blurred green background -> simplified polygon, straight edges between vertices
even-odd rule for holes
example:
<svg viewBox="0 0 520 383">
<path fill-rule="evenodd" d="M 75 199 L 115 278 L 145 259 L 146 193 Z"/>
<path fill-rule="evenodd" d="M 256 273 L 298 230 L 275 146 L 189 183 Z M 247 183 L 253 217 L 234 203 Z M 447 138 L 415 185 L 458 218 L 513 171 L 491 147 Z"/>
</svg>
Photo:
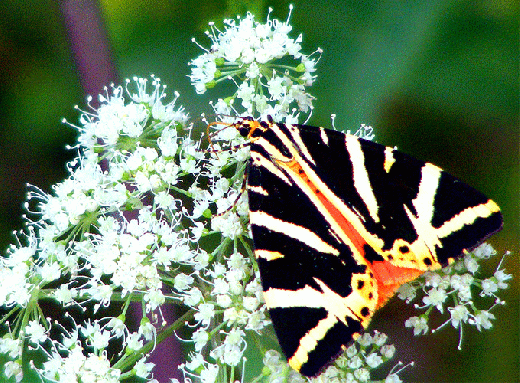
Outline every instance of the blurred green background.
<svg viewBox="0 0 520 383">
<path fill-rule="evenodd" d="M 318 80 L 310 92 L 318 98 L 310 124 L 330 126 L 330 114 L 337 113 L 336 128 L 354 131 L 362 122 L 376 128 L 376 140 L 438 165 L 490 196 L 502 207 L 505 220 L 504 230 L 490 240 L 500 253 L 512 250 L 503 263 L 518 279 L 519 225 L 519 103 L 518 42 L 519 2 L 511 0 L 488 0 L 466 1 L 451 0 L 367 1 L 314 0 L 292 2 L 295 7 L 291 20 L 295 37 L 302 32 L 304 52 L 310 53 L 318 47 L 325 49 L 318 67 Z M 105 0 L 101 1 L 1 0 L 0 6 L 0 245 L 3 250 L 13 239 L 11 232 L 22 227 L 22 208 L 27 182 L 48 190 L 66 175 L 64 163 L 75 154 L 63 148 L 75 142 L 75 131 L 60 121 L 64 117 L 75 124 L 79 119 L 74 104 L 86 109 L 84 88 L 93 93 L 100 89 L 98 84 L 134 76 L 158 75 L 170 89 L 181 92 L 180 101 L 193 116 L 211 111 L 206 102 L 223 94 L 218 88 L 202 96 L 196 95 L 186 76 L 189 72 L 188 61 L 202 52 L 191 40 L 192 36 L 208 47 L 208 42 L 203 33 L 209 22 L 251 11 L 264 21 L 269 6 L 274 7 L 273 16 L 285 21 L 289 5 L 288 1 L 183 1 Z M 458 331 L 450 327 L 432 336 L 415 338 L 403 330 L 403 320 L 411 314 L 408 307 L 395 300 L 379 312 L 371 328 L 387 332 L 398 349 L 397 358 L 405 363 L 414 360 L 416 364 L 400 375 L 408 382 L 519 382 L 519 289 L 516 279 L 504 297 L 508 304 L 493 311 L 497 318 L 494 329 L 481 333 L 466 326 L 462 351 L 457 351 Z M 108 41 L 109 61 L 104 62 L 96 56 L 102 48 L 88 22 L 93 22 L 87 7 L 97 4 Z M 86 27 L 73 42 L 70 26 L 71 11 L 75 18 L 83 14 Z M 499 258 L 484 262 L 484 269 L 491 274 Z M 87 72 L 80 70 L 83 63 L 73 51 L 86 59 Z M 93 80 L 84 74 L 99 73 Z"/>
</svg>

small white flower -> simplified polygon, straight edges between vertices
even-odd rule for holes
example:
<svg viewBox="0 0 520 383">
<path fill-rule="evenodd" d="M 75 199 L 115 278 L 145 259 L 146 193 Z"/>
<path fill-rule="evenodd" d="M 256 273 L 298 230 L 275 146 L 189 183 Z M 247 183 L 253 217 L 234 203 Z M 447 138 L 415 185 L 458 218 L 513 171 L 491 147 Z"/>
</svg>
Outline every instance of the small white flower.
<svg viewBox="0 0 520 383">
<path fill-rule="evenodd" d="M 54 295 L 55 299 L 63 304 L 66 304 L 72 302 L 73 298 L 77 297 L 77 289 L 75 289 L 70 287 L 66 284 L 61 284 L 60 287 L 55 290 Z"/>
<path fill-rule="evenodd" d="M 257 310 L 259 311 L 255 311 L 248 315 L 246 329 L 251 330 L 258 332 L 268 325 L 270 323 L 267 319 L 263 310 Z"/>
<path fill-rule="evenodd" d="M 387 359 L 389 359 L 393 357 L 395 353 L 396 349 L 394 345 L 386 345 L 382 346 L 380 351 L 382 356 Z"/>
<path fill-rule="evenodd" d="M 442 306 L 447 297 L 446 291 L 444 289 L 440 288 L 433 288 L 428 291 L 428 295 L 424 297 L 423 298 L 423 303 L 429 306 L 435 306 L 442 314 L 443 310 L 443 306 Z"/>
<path fill-rule="evenodd" d="M 139 326 L 138 333 L 141 334 L 146 340 L 147 341 L 151 341 L 156 335 L 156 329 L 153 324 L 149 321 L 147 317 L 146 317 L 141 320 L 140 328 Z"/>
<path fill-rule="evenodd" d="M 19 339 L 13 339 L 11 334 L 5 334 L 0 340 L 0 354 L 6 354 L 12 359 L 16 359 L 22 356 L 22 341 Z"/>
<path fill-rule="evenodd" d="M 387 335 L 383 333 L 375 332 L 374 336 L 373 337 L 373 343 L 378 346 L 380 347 L 384 345 L 387 341 L 388 340 L 388 336 Z"/>
<path fill-rule="evenodd" d="M 397 293 L 397 294 L 399 298 L 408 302 L 412 301 L 416 296 L 416 289 L 409 283 L 405 283 L 398 288 Z"/>
<path fill-rule="evenodd" d="M 477 271 L 479 266 L 476 259 L 475 259 L 471 253 L 467 253 L 464 258 L 464 264 L 466 268 L 469 272 L 473 274 Z"/>
<path fill-rule="evenodd" d="M 348 366 L 349 368 L 354 369 L 358 369 L 363 365 L 363 361 L 361 357 L 359 355 L 355 355 L 349 359 Z"/>
<path fill-rule="evenodd" d="M 192 339 L 195 345 L 195 349 L 198 353 L 205 346 L 209 339 L 209 335 L 207 331 L 203 329 L 200 328 L 192 334 Z"/>
<path fill-rule="evenodd" d="M 189 356 L 188 361 L 183 365 L 189 370 L 194 371 L 200 367 L 204 365 L 205 361 L 204 362 L 204 357 L 199 353 L 191 353 Z"/>
<path fill-rule="evenodd" d="M 91 336 L 91 345 L 97 350 L 101 350 L 106 348 L 112 336 L 112 334 L 108 331 L 101 330 L 103 331 L 94 332 Z"/>
<path fill-rule="evenodd" d="M 492 246 L 487 243 L 484 243 L 479 246 L 473 250 L 473 254 L 477 257 L 482 259 L 486 259 L 490 257 L 492 255 L 496 254 L 496 252 L 493 248 Z"/>
<path fill-rule="evenodd" d="M 462 275 L 455 274 L 451 276 L 451 278 L 450 283 L 453 288 L 457 290 L 465 290 L 471 287 L 471 285 L 474 279 L 472 275 L 467 273 Z"/>
<path fill-rule="evenodd" d="M 351 358 L 358 353 L 358 350 L 355 344 L 351 344 L 353 345 L 349 346 L 345 352 L 346 356 L 349 358 Z"/>
<path fill-rule="evenodd" d="M 126 343 L 127 345 L 127 349 L 131 350 L 136 351 L 142 348 L 143 346 L 143 341 L 141 338 L 141 334 L 137 333 L 130 333 L 127 337 Z"/>
<path fill-rule="evenodd" d="M 49 282 L 60 278 L 61 274 L 61 269 L 60 265 L 56 262 L 51 262 L 53 263 L 45 263 L 39 270 L 39 272 L 44 282 Z"/>
<path fill-rule="evenodd" d="M 119 337 L 125 334 L 127 330 L 124 321 L 119 317 L 115 317 L 110 319 L 109 323 L 107 325 L 108 328 L 111 328 L 114 336 Z"/>
<path fill-rule="evenodd" d="M 215 314 L 214 308 L 213 304 L 204 303 L 199 305 L 198 308 L 199 311 L 195 314 L 194 318 L 198 321 L 204 326 L 208 326 L 210 322 L 213 318 Z"/>
<path fill-rule="evenodd" d="M 224 322 L 231 324 L 236 323 L 239 318 L 239 314 L 236 308 L 234 307 L 230 307 L 224 311 Z"/>
<path fill-rule="evenodd" d="M 365 347 L 370 346 L 373 342 L 373 337 L 370 333 L 366 332 L 364 334 L 356 340 L 360 345 Z"/>
<path fill-rule="evenodd" d="M 372 353 L 366 357 L 366 364 L 372 368 L 376 368 L 381 364 L 383 363 L 383 358 L 382 360 L 381 356 L 376 353 Z"/>
<path fill-rule="evenodd" d="M 492 324 L 491 320 L 495 319 L 494 315 L 488 311 L 484 310 L 479 310 L 473 318 L 473 323 L 477 328 L 481 332 L 481 328 L 488 329 L 492 328 Z"/>
<path fill-rule="evenodd" d="M 147 378 L 153 368 L 154 368 L 155 364 L 153 363 L 146 363 L 146 362 L 145 358 L 143 358 L 138 361 L 133 370 L 134 370 L 137 376 L 144 379 Z"/>
<path fill-rule="evenodd" d="M 206 364 L 204 368 L 200 373 L 200 378 L 202 383 L 214 383 L 216 379 L 218 374 L 219 368 L 217 365 L 211 364 Z"/>
<path fill-rule="evenodd" d="M 243 229 L 242 224 L 239 217 L 236 213 L 231 212 L 224 215 L 218 216 L 214 216 L 211 221 L 211 228 L 216 231 L 221 232 L 223 236 L 233 239 L 239 235 L 243 233 Z"/>
<path fill-rule="evenodd" d="M 224 363 L 230 366 L 236 366 L 241 362 L 243 354 L 243 352 L 240 347 L 241 346 L 235 345 L 231 345 L 233 346 L 227 346 L 224 353 L 222 358 Z"/>
<path fill-rule="evenodd" d="M 17 383 L 22 381 L 23 377 L 23 373 L 21 364 L 17 361 L 7 361 L 4 366 L 3 368 L 3 372 L 7 378 L 15 377 L 15 379 Z"/>
<path fill-rule="evenodd" d="M 498 285 L 495 280 L 492 279 L 494 278 L 490 278 L 483 280 L 481 283 L 482 291 L 482 295 L 494 295 L 498 290 Z"/>
<path fill-rule="evenodd" d="M 212 104 L 214 110 L 216 114 L 221 115 L 229 115 L 231 111 L 230 107 L 223 99 L 219 98 L 217 102 L 218 103 Z M 229 129 L 227 130 L 231 130 L 233 129 Z M 221 138 L 224 139 L 226 138 Z"/>
<path fill-rule="evenodd" d="M 28 324 L 25 329 L 25 331 L 30 340 L 31 343 L 36 344 L 42 343 L 46 341 L 48 337 L 45 328 L 36 320 L 31 320 Z"/>
<path fill-rule="evenodd" d="M 216 299 L 217 305 L 223 308 L 227 308 L 231 306 L 232 302 L 232 300 L 230 296 L 226 294 L 220 294 L 216 296 Z"/>
<path fill-rule="evenodd" d="M 157 285 L 157 289 L 153 288 L 155 283 L 150 282 L 151 278 L 147 282 L 145 286 L 149 288 L 143 297 L 143 301 L 147 302 L 146 312 L 153 311 L 164 303 L 166 299 L 160 288 L 161 283 L 159 282 L 159 278 L 154 278 L 153 280 L 158 282 Z M 148 267 L 155 272 L 156 272 L 156 268 Z"/>
<path fill-rule="evenodd" d="M 231 345 L 240 345 L 244 340 L 245 335 L 244 331 L 238 328 L 233 328 L 228 334 L 226 338 L 225 343 Z"/>
<path fill-rule="evenodd" d="M 184 302 L 189 306 L 194 307 L 198 305 L 201 301 L 203 298 L 201 291 L 197 288 L 196 287 L 192 287 L 191 289 L 187 291 L 185 296 L 184 297 Z"/>
<path fill-rule="evenodd" d="M 217 278 L 214 280 L 213 287 L 213 294 L 218 295 L 222 294 L 226 294 L 229 292 L 230 288 L 229 284 L 225 278 Z M 223 269 L 226 271 L 227 273 L 227 269 Z"/>
<path fill-rule="evenodd" d="M 385 383 L 402 383 L 402 381 L 396 373 L 390 373 L 385 379 Z"/>
<path fill-rule="evenodd" d="M 256 310 L 260 303 L 260 302 L 257 297 L 247 297 L 247 296 L 243 298 L 243 305 L 245 309 L 249 311 L 253 311 Z"/>
<path fill-rule="evenodd" d="M 188 289 L 193 284 L 194 280 L 192 276 L 184 274 L 185 273 L 180 273 L 175 276 L 174 281 L 174 288 L 179 291 L 183 291 Z"/>
<path fill-rule="evenodd" d="M 512 278 L 512 275 L 510 274 L 505 273 L 505 271 L 503 270 L 497 270 L 494 274 L 495 279 L 496 277 L 497 283 L 497 287 L 500 289 L 506 289 L 508 286 L 508 284 L 504 282 Z"/>
<path fill-rule="evenodd" d="M 432 272 L 427 272 L 423 275 L 425 275 L 425 285 L 429 287 L 432 287 L 436 289 L 445 289 L 449 287 L 450 278 L 446 275 L 442 275 L 438 273 Z"/>
<path fill-rule="evenodd" d="M 135 178 L 136 185 L 138 189 L 141 193 L 145 193 L 148 191 L 152 190 L 153 187 L 149 176 L 145 173 L 141 171 L 137 171 Z"/>
<path fill-rule="evenodd" d="M 414 334 L 415 336 L 427 333 L 429 329 L 428 324 L 426 318 L 421 316 L 422 317 L 411 317 L 405 321 L 405 327 L 413 327 L 414 329 Z"/>
<path fill-rule="evenodd" d="M 453 327 L 458 328 L 461 321 L 462 322 L 466 322 L 468 319 L 469 315 L 469 311 L 465 305 L 458 305 L 453 308 L 447 308 L 450 312 L 451 316 L 451 322 Z"/>
<path fill-rule="evenodd" d="M 365 368 L 360 368 L 354 371 L 354 376 L 361 382 L 367 382 L 370 378 L 370 372 Z"/>
</svg>

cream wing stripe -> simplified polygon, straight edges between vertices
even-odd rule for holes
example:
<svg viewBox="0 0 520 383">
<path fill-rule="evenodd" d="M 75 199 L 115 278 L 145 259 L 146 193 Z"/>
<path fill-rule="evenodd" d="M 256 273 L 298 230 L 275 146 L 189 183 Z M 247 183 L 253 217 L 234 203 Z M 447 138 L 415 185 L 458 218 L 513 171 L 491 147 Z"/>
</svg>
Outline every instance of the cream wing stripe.
<svg viewBox="0 0 520 383">
<path fill-rule="evenodd" d="M 421 180 L 418 193 L 416 197 L 412 202 L 417 212 L 419 219 L 424 222 L 431 222 L 433 217 L 434 209 L 435 195 L 436 195 L 440 177 L 441 177 L 442 170 L 436 166 L 429 163 L 426 163 L 423 167 L 421 173 Z"/>
<path fill-rule="evenodd" d="M 296 143 L 297 147 L 308 161 L 314 165 L 316 165 L 314 160 L 308 150 L 306 145 L 304 144 L 300 135 L 300 130 L 293 125 L 289 126 L 289 130 L 292 136 L 294 142 Z"/>
<path fill-rule="evenodd" d="M 302 307 L 311 308 L 324 308 L 328 313 L 336 318 L 348 327 L 347 318 L 351 318 L 356 321 L 360 321 L 365 328 L 370 320 L 359 317 L 354 310 L 359 310 L 367 305 L 372 307 L 367 307 L 372 313 L 375 309 L 376 301 L 371 304 L 362 296 L 356 291 L 354 291 L 346 297 L 341 296 L 332 290 L 321 279 L 313 278 L 322 291 L 319 291 L 308 285 L 297 290 L 290 290 L 270 288 L 263 293 L 266 304 L 269 309 L 274 308 Z"/>
<path fill-rule="evenodd" d="M 384 168 L 387 174 L 388 173 L 389 173 L 393 164 L 395 163 L 395 159 L 393 155 L 393 151 L 394 149 L 390 147 L 386 147 L 385 150 L 385 155 Z"/>
<path fill-rule="evenodd" d="M 257 152 L 251 152 L 251 159 L 254 165 L 258 167 L 262 167 L 276 176 L 289 185 L 292 185 L 292 183 L 281 170 L 268 159 L 264 157 Z"/>
<path fill-rule="evenodd" d="M 435 228 L 431 225 L 434 211 L 434 201 L 442 171 L 441 169 L 427 162 L 422 168 L 421 175 L 421 180 L 416 198 L 411 201 L 417 213 L 416 217 L 405 204 L 404 208 L 415 229 L 418 236 L 426 245 L 432 255 L 436 256 L 436 247 L 443 247 Z"/>
<path fill-rule="evenodd" d="M 284 256 L 282 253 L 274 251 L 263 250 L 261 249 L 257 249 L 256 248 L 255 253 L 256 258 L 262 258 L 267 260 L 270 261 L 275 259 L 284 258 Z"/>
<path fill-rule="evenodd" d="M 359 195 L 364 202 L 372 218 L 375 222 L 379 222 L 378 211 L 378 205 L 370 183 L 367 171 L 364 164 L 364 156 L 359 139 L 355 136 L 347 134 L 345 137 L 346 147 L 349 153 L 353 169 L 353 177 L 354 185 Z"/>
<path fill-rule="evenodd" d="M 327 133 L 323 127 L 321 127 L 319 128 L 320 132 L 320 136 L 325 145 L 328 145 L 329 141 L 328 142 L 328 137 Z"/>
<path fill-rule="evenodd" d="M 304 243 L 319 252 L 328 254 L 339 255 L 339 251 L 322 240 L 320 237 L 310 230 L 300 226 L 275 218 L 264 212 L 260 211 L 250 211 L 250 221 L 252 225 L 264 227 L 271 231 L 280 233 Z"/>
<path fill-rule="evenodd" d="M 439 238 L 444 238 L 458 231 L 464 227 L 464 226 L 473 224 L 478 218 L 486 218 L 496 212 L 500 210 L 496 204 L 492 201 L 488 201 L 487 203 L 467 208 L 446 222 L 440 227 L 436 229 L 437 234 Z"/>
<path fill-rule="evenodd" d="M 288 361 L 289 365 L 294 369 L 298 371 L 300 370 L 302 365 L 308 361 L 309 353 L 316 348 L 318 342 L 324 338 L 329 330 L 337 323 L 337 319 L 332 315 L 328 315 L 327 317 L 319 321 L 317 325 L 306 333 L 300 340 L 298 348 L 292 357 Z"/>
<path fill-rule="evenodd" d="M 265 189 L 260 186 L 254 186 L 248 185 L 247 188 L 248 190 L 253 192 L 259 194 L 266 196 L 268 196 L 269 195 L 267 191 Z"/>
</svg>

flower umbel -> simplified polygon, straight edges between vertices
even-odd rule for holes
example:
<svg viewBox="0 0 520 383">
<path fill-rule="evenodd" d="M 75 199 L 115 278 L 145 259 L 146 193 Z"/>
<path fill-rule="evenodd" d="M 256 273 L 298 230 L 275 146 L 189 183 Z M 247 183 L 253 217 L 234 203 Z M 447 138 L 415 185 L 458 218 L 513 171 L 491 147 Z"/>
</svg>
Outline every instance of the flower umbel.
<svg viewBox="0 0 520 383">
<path fill-rule="evenodd" d="M 230 19 L 224 20 L 224 28 L 220 31 L 212 22 L 206 34 L 211 39 L 211 47 L 207 49 L 199 45 L 205 51 L 202 55 L 191 61 L 192 70 L 190 78 L 198 93 L 203 93 L 208 89 L 215 87 L 218 83 L 227 80 L 233 81 L 237 88 L 234 94 L 220 99 L 213 106 L 217 113 L 228 115 L 234 110 L 240 115 L 265 119 L 268 114 L 276 121 L 298 122 L 298 112 L 309 113 L 312 109 L 313 97 L 306 91 L 306 87 L 311 86 L 316 79 L 315 68 L 321 54 L 320 49 L 310 55 L 304 55 L 301 51 L 302 35 L 295 38 L 288 37 L 293 27 L 289 24 L 290 13 L 285 22 L 270 18 L 270 10 L 265 23 L 258 23 L 252 14 L 248 13 L 245 18 Z"/>
<path fill-rule="evenodd" d="M 501 268 L 501 261 L 492 277 L 483 279 L 477 277 L 479 259 L 488 258 L 497 252 L 488 244 L 483 244 L 471 252 L 467 252 L 463 259 L 435 273 L 427 273 L 417 280 L 403 285 L 399 288 L 398 295 L 401 299 L 411 302 L 421 290 L 425 294 L 422 299 L 423 305 L 415 304 L 417 308 L 426 310 L 418 317 L 411 317 L 405 322 L 405 326 L 413 328 L 414 335 L 426 335 L 430 330 L 429 320 L 434 308 L 443 315 L 445 307 L 451 317 L 442 324 L 430 331 L 434 332 L 450 323 L 460 331 L 459 349 L 461 349 L 463 324 L 474 325 L 479 331 L 493 327 L 491 321 L 496 317 L 490 312 L 495 306 L 505 304 L 496 295 L 499 289 L 505 289 L 508 285 L 504 282 L 512 277 Z M 481 302 L 474 302 L 476 290 L 480 296 L 493 298 L 493 302 L 487 309 L 478 308 Z"/>
<path fill-rule="evenodd" d="M 288 367 L 283 356 L 276 351 L 270 350 L 265 353 L 264 360 L 264 364 L 266 368 L 265 374 L 269 377 L 269 382 L 287 381 L 293 383 L 302 382 L 320 383 L 339 382 L 362 382 L 370 380 L 370 371 L 377 368 L 382 364 L 392 358 L 395 352 L 395 346 L 387 344 L 387 335 L 375 331 L 373 334 L 367 333 L 360 337 L 321 374 L 318 377 L 308 380 Z M 387 378 L 394 382 L 400 382 L 398 376 L 392 371 L 388 374 Z"/>
</svg>

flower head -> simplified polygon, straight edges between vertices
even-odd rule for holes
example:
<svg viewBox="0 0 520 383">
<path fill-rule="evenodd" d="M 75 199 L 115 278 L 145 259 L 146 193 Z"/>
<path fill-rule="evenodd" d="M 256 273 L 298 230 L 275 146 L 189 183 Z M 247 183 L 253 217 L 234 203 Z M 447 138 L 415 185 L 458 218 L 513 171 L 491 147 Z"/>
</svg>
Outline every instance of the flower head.
<svg viewBox="0 0 520 383">
<path fill-rule="evenodd" d="M 191 61 L 192 70 L 190 78 L 198 93 L 203 93 L 223 80 L 232 80 L 237 87 L 237 91 L 225 100 L 221 99 L 213 106 L 218 113 L 230 114 L 233 109 L 241 114 L 263 118 L 270 114 L 275 121 L 294 119 L 292 108 L 307 113 L 311 111 L 313 97 L 306 92 L 306 87 L 311 86 L 315 80 L 315 68 L 321 53 L 321 49 L 310 55 L 301 54 L 301 35 L 295 38 L 288 36 L 292 29 L 289 24 L 290 14 L 285 22 L 270 18 L 270 12 L 265 23 L 258 23 L 252 14 L 248 13 L 245 18 L 230 19 L 224 20 L 224 28 L 220 31 L 212 22 L 206 34 L 211 39 L 211 47 L 208 49 L 201 47 L 204 51 L 202 55 Z M 241 103 L 236 105 L 235 100 Z"/>
</svg>

